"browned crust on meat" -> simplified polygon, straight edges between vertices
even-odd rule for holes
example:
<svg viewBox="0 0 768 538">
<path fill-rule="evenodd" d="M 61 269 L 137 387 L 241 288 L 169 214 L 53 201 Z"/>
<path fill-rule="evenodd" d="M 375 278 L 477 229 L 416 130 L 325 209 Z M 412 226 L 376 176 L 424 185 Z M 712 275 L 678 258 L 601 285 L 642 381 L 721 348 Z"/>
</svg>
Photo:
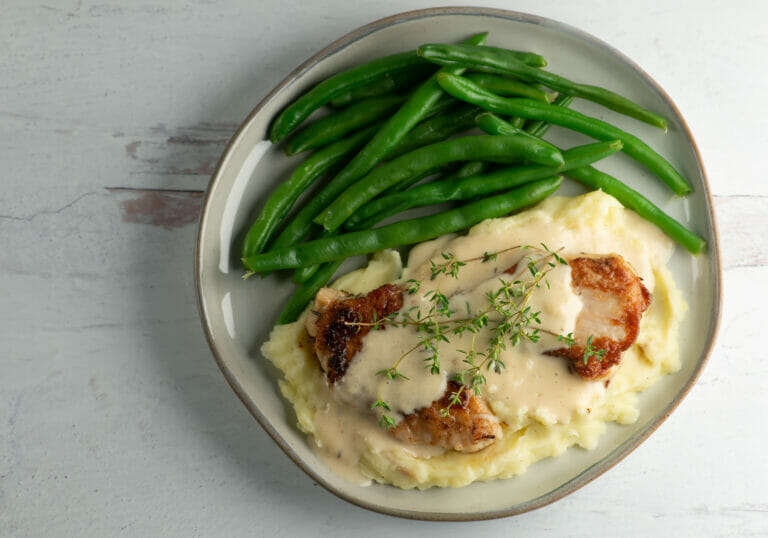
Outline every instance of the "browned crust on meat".
<svg viewBox="0 0 768 538">
<path fill-rule="evenodd" d="M 405 416 L 391 432 L 395 437 L 405 442 L 427 444 L 464 452 L 474 452 L 480 450 L 493 443 L 502 434 L 500 422 L 482 399 L 472 394 L 458 383 L 450 381 L 443 397 L 430 405 Z M 460 396 L 460 404 L 451 406 L 451 396 L 458 392 Z M 449 416 L 442 416 L 441 410 L 449 407 Z"/>
<path fill-rule="evenodd" d="M 371 327 L 353 323 L 372 323 L 385 317 L 401 308 L 403 303 L 403 291 L 395 284 L 386 284 L 363 296 L 346 298 L 330 303 L 324 310 L 315 313 L 318 317 L 315 321 L 315 352 L 327 376 L 328 382 L 332 384 L 344 375 L 354 355 L 361 349 L 363 337 L 370 331 Z M 383 324 L 379 329 L 384 330 Z"/>
<path fill-rule="evenodd" d="M 517 272 L 518 264 L 519 263 L 515 263 L 504 271 L 504 273 L 513 275 Z"/>
<path fill-rule="evenodd" d="M 551 351 L 550 354 L 568 358 L 579 375 L 587 379 L 597 379 L 607 374 L 621 359 L 621 354 L 633 344 L 638 335 L 641 316 L 650 305 L 651 295 L 628 263 L 617 255 L 596 258 L 580 257 L 570 260 L 573 287 L 577 290 L 589 289 L 612 295 L 620 300 L 619 315 L 605 322 L 623 327 L 625 336 L 620 340 L 614 340 L 605 336 L 594 335 L 591 344 L 595 349 L 606 350 L 601 360 L 597 355 L 590 356 L 585 364 L 583 359 L 587 338 L 592 335 L 579 334 L 578 323 L 575 336 L 576 344 L 570 347 Z"/>
<path fill-rule="evenodd" d="M 607 374 L 612 368 L 620 363 L 621 358 L 621 354 L 626 348 L 622 347 L 614 341 L 605 337 L 593 337 L 591 344 L 596 350 L 605 350 L 606 352 L 601 360 L 595 355 L 590 356 L 585 364 L 583 358 L 586 348 L 577 343 L 569 348 L 558 349 L 550 352 L 550 354 L 568 358 L 571 362 L 573 369 L 582 377 L 586 379 L 597 379 Z"/>
</svg>

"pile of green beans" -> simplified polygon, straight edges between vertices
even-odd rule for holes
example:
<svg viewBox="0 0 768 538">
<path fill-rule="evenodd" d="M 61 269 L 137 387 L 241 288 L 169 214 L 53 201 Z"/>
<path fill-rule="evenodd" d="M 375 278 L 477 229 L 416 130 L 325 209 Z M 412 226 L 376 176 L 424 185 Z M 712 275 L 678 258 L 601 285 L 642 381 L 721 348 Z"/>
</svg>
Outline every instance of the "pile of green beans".
<svg viewBox="0 0 768 538">
<path fill-rule="evenodd" d="M 454 232 L 466 229 L 484 220 L 501 216 L 536 203 L 551 195 L 562 184 L 562 176 L 530 183 L 505 193 L 482 199 L 442 213 L 401 221 L 369 230 L 353 232 L 307 242 L 295 246 L 263 253 L 243 260 L 246 267 L 255 272 L 271 271 L 288 268 L 298 268 L 308 265 L 335 261 L 352 256 L 372 253 L 383 249 L 421 242 Z"/>
<path fill-rule="evenodd" d="M 589 99 L 608 108 L 666 130 L 668 124 L 664 118 L 642 107 L 628 99 L 607 89 L 590 85 L 580 84 L 544 70 L 531 68 L 508 50 L 491 47 L 476 47 L 469 44 L 456 45 L 430 44 L 419 48 L 418 53 L 423 57 L 440 65 L 466 67 L 482 71 L 515 76 L 525 80 L 535 81 L 563 94 Z"/>
<path fill-rule="evenodd" d="M 552 166 L 522 165 L 503 168 L 487 174 L 454 179 L 445 179 L 425 184 L 409 190 L 378 198 L 362 207 L 345 222 L 346 229 L 364 229 L 372 226 L 384 218 L 411 208 L 433 205 L 448 201 L 466 200 L 491 193 L 513 188 L 524 183 L 552 176 Z M 620 140 L 577 147 L 563 152 L 564 163 L 556 170 L 560 173 L 598 161 L 620 150 L 622 146 Z"/>
<path fill-rule="evenodd" d="M 391 161 L 376 169 L 340 194 L 337 199 L 316 218 L 315 222 L 324 226 L 326 230 L 336 230 L 363 204 L 391 186 L 412 176 L 440 165 L 452 162 L 475 160 L 485 160 L 504 163 L 527 160 L 551 167 L 557 167 L 563 165 L 563 158 L 560 152 L 550 144 L 534 137 L 527 137 L 516 135 L 505 136 L 471 136 L 447 140 L 421 148 Z"/>
<path fill-rule="evenodd" d="M 568 109 L 575 98 L 583 98 L 666 130 L 666 119 L 605 88 L 573 81 L 546 70 L 547 61 L 538 54 L 485 46 L 486 33 L 471 36 L 459 45 L 429 44 L 410 51 L 378 58 L 340 72 L 318 83 L 285 108 L 272 122 L 269 134 L 273 143 L 283 142 L 286 155 L 314 150 L 267 199 L 242 241 L 242 262 L 249 274 L 291 269 L 299 286 L 280 314 L 278 324 L 294 322 L 321 287 L 326 285 L 346 258 L 416 243 L 465 229 L 487 218 L 499 217 L 539 202 L 556 191 L 566 176 L 591 189 L 601 189 L 659 228 L 693 254 L 704 251 L 706 242 L 619 180 L 592 167 L 593 163 L 620 151 L 644 165 L 680 196 L 691 192 L 691 186 L 674 167 L 639 138 L 604 121 Z M 600 142 L 561 150 L 541 139 L 552 124 L 579 132 Z M 449 209 L 422 217 L 378 224 L 412 208 L 449 203 Z M 330 104 L 332 112 L 297 130 L 317 109 Z M 320 184 L 310 196 L 304 194 L 314 184 Z"/>
<path fill-rule="evenodd" d="M 325 185 L 286 227 L 276 240 L 273 249 L 296 244 L 313 232 L 313 220 L 349 186 L 369 172 L 393 150 L 419 121 L 426 118 L 430 112 L 440 102 L 449 103 L 444 97 L 444 93 L 433 76 L 417 88 L 392 117 L 384 123 L 374 136 L 337 175 Z M 314 110 L 334 97 L 352 88 L 364 85 L 385 74 L 398 71 L 396 59 L 407 68 L 411 68 L 413 60 L 410 56 L 394 55 L 380 59 L 385 67 L 375 64 L 376 60 L 335 75 L 319 84 L 285 109 L 274 121 L 271 130 L 273 142 L 283 138 Z M 469 38 L 465 43 L 474 44 L 483 44 L 488 34 L 482 33 Z M 462 68 L 443 68 L 441 72 L 455 74 L 464 73 Z M 243 251 L 243 259 L 253 253 Z M 282 135 L 276 140 L 275 131 Z M 338 78 L 335 86 L 329 83 Z M 344 89 L 336 93 L 337 86 Z M 306 97 L 314 94 L 312 100 Z M 303 116 L 305 109 L 310 111 Z"/>
<path fill-rule="evenodd" d="M 668 162 L 640 139 L 603 121 L 566 108 L 545 104 L 528 99 L 510 99 L 501 97 L 489 92 L 466 78 L 445 73 L 441 73 L 436 77 L 442 88 L 455 97 L 490 111 L 535 120 L 541 120 L 577 131 L 599 140 L 621 140 L 624 145 L 624 152 L 645 166 L 661 179 L 678 195 L 684 195 L 691 192 L 691 187 L 678 171 Z"/>
</svg>

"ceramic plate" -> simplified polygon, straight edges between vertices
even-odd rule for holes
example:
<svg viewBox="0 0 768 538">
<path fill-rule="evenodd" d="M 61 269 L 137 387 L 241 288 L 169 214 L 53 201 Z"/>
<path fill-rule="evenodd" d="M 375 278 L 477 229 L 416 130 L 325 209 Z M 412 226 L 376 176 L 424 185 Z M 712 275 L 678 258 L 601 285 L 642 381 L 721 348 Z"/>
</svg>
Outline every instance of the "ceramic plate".
<svg viewBox="0 0 768 538">
<path fill-rule="evenodd" d="M 721 299 L 719 254 L 710 195 L 698 151 L 683 118 L 665 92 L 635 64 L 605 43 L 574 28 L 547 19 L 506 11 L 472 8 L 442 8 L 405 13 L 371 23 L 339 39 L 298 67 L 253 110 L 231 141 L 208 188 L 199 226 L 195 273 L 200 311 L 206 336 L 222 372 L 244 404 L 286 454 L 314 480 L 342 498 L 369 509 L 398 516 L 421 519 L 446 520 L 486 519 L 516 514 L 545 505 L 583 486 L 627 455 L 669 415 L 696 380 L 711 349 L 718 326 Z M 679 247 L 669 265 L 690 307 L 681 335 L 682 370 L 661 381 L 640 396 L 640 418 L 631 426 L 611 425 L 595 450 L 571 449 L 561 457 L 537 462 L 522 476 L 454 489 L 407 491 L 381 485 L 358 487 L 335 476 L 315 457 L 304 435 L 297 430 L 292 412 L 277 388 L 278 372 L 268 364 L 259 351 L 293 285 L 289 280 L 276 278 L 243 280 L 238 254 L 241 236 L 269 192 L 286 176 L 302 157 L 288 158 L 265 141 L 270 120 L 287 104 L 323 78 L 368 59 L 433 42 L 456 42 L 482 30 L 489 32 L 489 45 L 534 51 L 547 57 L 551 69 L 569 78 L 608 87 L 669 118 L 668 134 L 580 100 L 572 107 L 594 117 L 604 118 L 642 138 L 675 165 L 693 185 L 693 193 L 683 199 L 673 197 L 668 189 L 635 162 L 622 155 L 606 160 L 599 168 L 624 180 L 665 210 L 703 235 L 710 245 L 708 252 L 695 258 Z M 553 128 L 550 139 L 566 147 L 586 142 L 585 138 Z"/>
</svg>

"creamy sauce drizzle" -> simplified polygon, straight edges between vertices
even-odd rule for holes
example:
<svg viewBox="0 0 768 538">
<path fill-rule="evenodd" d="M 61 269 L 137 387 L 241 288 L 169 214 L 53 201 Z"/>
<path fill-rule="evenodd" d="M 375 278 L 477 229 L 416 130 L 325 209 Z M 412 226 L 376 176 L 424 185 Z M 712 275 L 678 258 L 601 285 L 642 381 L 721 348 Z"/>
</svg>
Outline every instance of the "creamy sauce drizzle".
<svg viewBox="0 0 768 538">
<path fill-rule="evenodd" d="M 567 259 L 581 254 L 621 254 L 633 267 L 649 289 L 653 290 L 653 264 L 666 262 L 674 246 L 659 232 L 634 214 L 613 203 L 597 199 L 588 219 L 582 219 L 577 212 L 553 219 L 559 201 L 550 201 L 545 210 L 535 209 L 519 217 L 487 221 L 473 228 L 467 236 L 446 236 L 414 247 L 401 279 L 418 279 L 423 283 L 419 294 L 406 296 L 403 311 L 415 306 L 426 312 L 430 307 L 424 293 L 437 289 L 448 296 L 456 318 L 471 316 L 487 307 L 485 293 L 500 286 L 499 277 L 508 280 L 525 279 L 525 255 L 542 256 L 538 251 L 516 249 L 499 254 L 496 260 L 485 263 L 474 261 L 461 268 L 458 279 L 442 275 L 430 280 L 430 260 L 442 264 L 441 252 L 449 252 L 463 261 L 520 245 L 546 245 Z M 392 408 L 391 415 L 397 418 L 429 405 L 444 394 L 448 377 L 466 368 L 462 351 L 471 345 L 471 332 L 440 343 L 441 374 L 433 375 L 424 367 L 425 351 L 417 349 L 407 354 L 398 367 L 408 380 L 388 381 L 376 372 L 389 368 L 418 343 L 419 335 L 413 327 L 390 327 L 384 330 L 373 331 L 365 337 L 362 350 L 355 356 L 345 375 L 329 392 L 329 404 L 315 413 L 315 426 L 323 459 L 347 479 L 360 484 L 367 482 L 358 469 L 361 456 L 367 449 L 378 453 L 394 445 L 424 459 L 443 453 L 442 449 L 400 443 L 378 426 L 369 408 L 372 402 L 382 397 Z M 540 342 L 510 346 L 501 354 L 506 368 L 499 373 L 486 372 L 487 384 L 483 386 L 483 394 L 499 418 L 513 430 L 524 425 L 527 416 L 545 425 L 567 424 L 576 416 L 585 414 L 605 397 L 604 381 L 588 381 L 569 371 L 566 360 L 542 354 L 563 345 L 553 337 L 545 335 Z M 549 289 L 542 285 L 531 297 L 531 308 L 540 312 L 541 327 L 556 334 L 566 334 L 572 330 L 583 303 L 571 286 L 571 272 L 568 266 L 559 266 L 548 274 Z M 600 211 L 623 211 L 629 233 L 616 234 L 610 227 L 598 225 Z M 490 332 L 486 329 L 477 334 L 476 350 L 485 350 Z M 516 264 L 520 267 L 515 275 L 504 274 L 505 270 Z"/>
<path fill-rule="evenodd" d="M 369 333 L 341 382 L 334 387 L 337 396 L 347 402 L 373 402 L 380 398 L 390 405 L 397 418 L 428 406 L 443 396 L 449 378 L 467 368 L 463 351 L 470 349 L 474 337 L 476 352 L 487 350 L 492 334 L 492 327 L 499 316 L 492 313 L 490 325 L 476 334 L 466 332 L 460 336 L 448 334 L 448 342 L 439 342 L 441 374 L 433 374 L 424 366 L 429 354 L 418 344 L 422 334 L 413 327 L 393 327 Z M 586 408 L 593 398 L 603 392 L 603 383 L 588 382 L 569 372 L 564 360 L 543 355 L 545 351 L 563 347 L 555 338 L 544 336 L 539 343 L 514 346 L 507 345 L 500 358 L 507 367 L 499 373 L 483 371 L 488 381 L 484 389 L 493 408 L 501 420 L 512 421 L 529 411 L 549 422 L 567 423 L 574 412 Z M 489 308 L 487 293 L 498 290 L 502 283 L 529 279 L 526 255 L 536 260 L 546 254 L 534 249 L 516 250 L 493 263 L 475 260 L 460 268 L 458 279 L 443 274 L 432 280 L 427 275 L 418 294 L 406 297 L 402 312 L 415 307 L 426 313 L 432 305 L 426 296 L 429 291 L 438 289 L 448 295 L 450 307 L 456 314 L 443 320 L 474 317 Z M 541 328 L 556 334 L 566 334 L 573 331 L 582 304 L 571 285 L 571 272 L 568 266 L 558 265 L 547 274 L 548 287 L 542 284 L 532 292 L 529 304 L 534 312 L 540 312 Z M 398 370 L 409 379 L 387 380 L 376 373 L 394 366 L 402 356 Z M 469 259 L 473 255 L 455 241 L 442 246 L 461 259 Z M 502 271 L 516 263 L 519 267 L 513 275 Z M 539 267 L 548 268 L 545 262 L 539 262 Z"/>
</svg>

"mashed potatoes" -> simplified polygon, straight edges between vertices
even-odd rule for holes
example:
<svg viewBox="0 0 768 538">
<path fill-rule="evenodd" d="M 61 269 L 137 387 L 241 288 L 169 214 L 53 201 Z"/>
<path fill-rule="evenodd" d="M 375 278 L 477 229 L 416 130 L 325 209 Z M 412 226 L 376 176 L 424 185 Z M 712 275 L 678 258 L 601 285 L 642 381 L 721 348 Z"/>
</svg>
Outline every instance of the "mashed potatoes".
<svg viewBox="0 0 768 538">
<path fill-rule="evenodd" d="M 309 435 L 318 452 L 338 473 L 361 484 L 371 480 L 404 488 L 461 487 L 474 481 L 510 477 L 521 473 L 536 460 L 561 454 L 574 444 L 587 450 L 595 447 L 608 422 L 628 424 L 638 420 L 636 395 L 664 375 L 679 369 L 677 336 L 679 324 L 687 306 L 665 265 L 674 247 L 662 233 L 607 195 L 599 191 L 573 198 L 554 197 L 517 216 L 486 221 L 472 228 L 466 236 L 447 236 L 413 248 L 407 269 L 402 268 L 399 255 L 392 250 L 376 254 L 367 267 L 344 276 L 332 286 L 353 293 L 365 293 L 384 283 L 412 278 L 429 281 L 429 261 L 449 250 L 462 260 L 521 244 L 545 244 L 565 257 L 581 254 L 620 254 L 631 264 L 653 296 L 650 308 L 643 315 L 638 339 L 624 354 L 621 363 L 608 379 L 589 381 L 569 372 L 565 360 L 525 352 L 524 346 L 508 359 L 504 375 L 490 376 L 482 394 L 502 422 L 503 436 L 488 447 L 472 454 L 424 446 L 402 443 L 378 426 L 376 416 L 366 409 L 372 393 L 366 391 L 367 372 L 349 370 L 342 384 L 329 390 L 305 330 L 306 312 L 297 323 L 276 327 L 261 352 L 285 374 L 279 388 L 295 409 L 299 428 Z M 537 308 L 548 314 L 552 331 L 565 333 L 573 326 L 574 310 L 580 308 L 568 294 L 569 271 L 561 277 L 552 274 L 553 289 Z M 445 390 L 444 380 L 417 377 L 426 373 L 418 357 L 409 363 L 409 387 L 425 391 L 423 398 L 427 402 Z M 370 363 L 396 335 L 390 329 L 370 333 L 352 365 Z M 358 407 L 348 404 L 351 393 L 367 403 Z M 400 412 L 406 413 L 419 402 L 411 399 Z M 498 267 L 507 263 L 499 257 Z"/>
</svg>

